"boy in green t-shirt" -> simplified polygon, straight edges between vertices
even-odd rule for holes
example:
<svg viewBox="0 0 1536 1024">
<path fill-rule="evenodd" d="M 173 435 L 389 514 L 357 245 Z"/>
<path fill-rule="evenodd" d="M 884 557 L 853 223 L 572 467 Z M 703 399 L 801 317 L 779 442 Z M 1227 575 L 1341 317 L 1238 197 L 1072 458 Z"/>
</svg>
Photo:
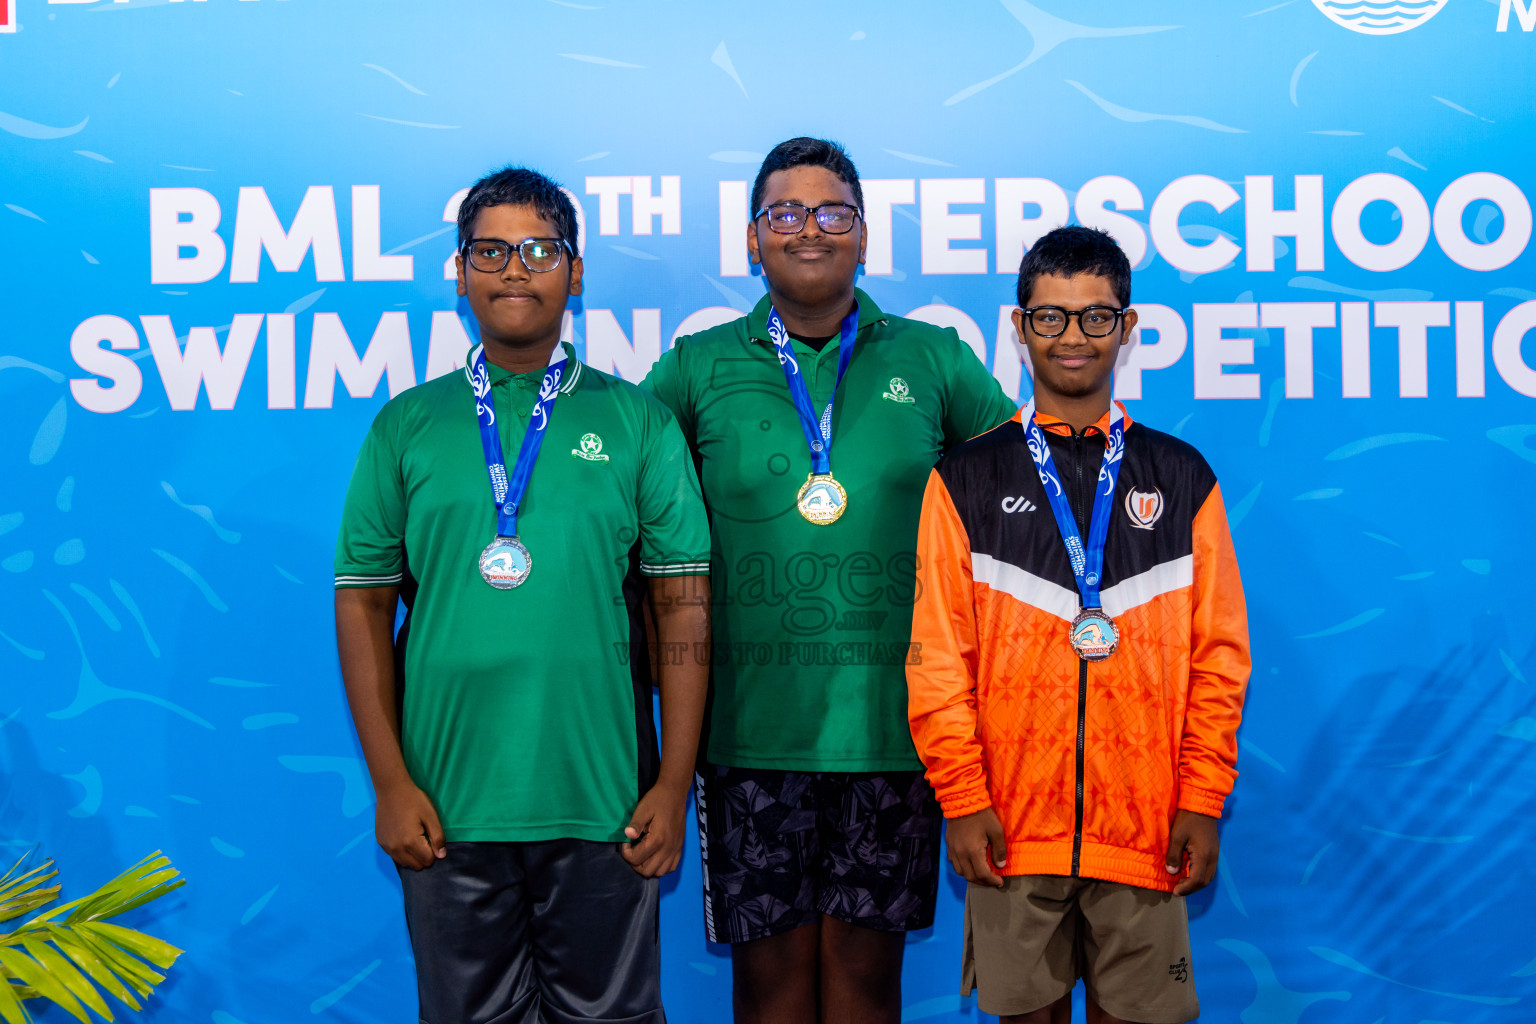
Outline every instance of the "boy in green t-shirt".
<svg viewBox="0 0 1536 1024">
<path fill-rule="evenodd" d="M 840 145 L 800 137 L 776 145 L 762 163 L 752 189 L 747 241 L 750 260 L 761 266 L 767 291 L 751 314 L 680 341 L 662 357 L 642 385 L 672 409 L 699 460 L 713 527 L 716 652 L 708 749 L 696 793 L 703 849 L 706 935 L 731 945 L 736 1020 L 896 1024 L 901 1018 L 901 967 L 907 933 L 933 924 L 942 816 L 916 755 L 907 723 L 905 664 L 918 654 L 909 647 L 917 529 L 924 482 L 941 452 L 1007 420 L 1016 407 L 956 331 L 888 314 L 855 285 L 867 238 L 858 172 Z"/>
<path fill-rule="evenodd" d="M 559 338 L 567 299 L 583 289 L 575 209 L 558 185 L 531 170 L 507 169 L 476 182 L 459 209 L 458 295 L 467 297 L 482 337 L 465 368 L 399 394 L 382 409 L 364 442 L 346 499 L 335 562 L 338 649 L 351 710 L 378 798 L 376 838 L 399 866 L 425 1024 L 617 1020 L 661 1024 L 657 877 L 676 868 L 707 685 L 709 533 L 690 454 L 671 413 L 637 388 L 582 364 Z M 664 659 L 660 682 L 665 745 L 658 759 L 644 627 L 637 604 L 647 583 L 660 642 L 686 645 L 700 656 Z M 398 635 L 393 628 L 400 598 L 408 611 Z"/>
</svg>

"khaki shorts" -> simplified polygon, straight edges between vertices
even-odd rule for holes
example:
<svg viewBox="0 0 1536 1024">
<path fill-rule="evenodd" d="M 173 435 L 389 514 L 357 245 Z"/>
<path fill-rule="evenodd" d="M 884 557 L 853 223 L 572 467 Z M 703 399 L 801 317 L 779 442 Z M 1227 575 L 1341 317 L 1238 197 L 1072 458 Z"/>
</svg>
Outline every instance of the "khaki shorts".
<svg viewBox="0 0 1536 1024">
<path fill-rule="evenodd" d="M 1069 993 L 1081 977 L 1087 992 L 1105 1011 L 1124 1020 L 1160 1024 L 1178 1024 L 1199 1016 L 1184 898 L 1115 882 L 1058 876 L 1008 876 L 1002 888 L 969 884 L 966 900 L 962 995 L 979 989 L 978 1006 L 983 1012 L 999 1015 L 1024 1014 L 1047 1006 Z"/>
</svg>

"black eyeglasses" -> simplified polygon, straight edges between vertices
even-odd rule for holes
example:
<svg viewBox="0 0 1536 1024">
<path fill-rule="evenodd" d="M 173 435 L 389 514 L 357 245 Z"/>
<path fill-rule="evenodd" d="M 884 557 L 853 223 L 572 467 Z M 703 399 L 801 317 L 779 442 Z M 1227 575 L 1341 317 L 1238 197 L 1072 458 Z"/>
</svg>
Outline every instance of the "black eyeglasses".
<svg viewBox="0 0 1536 1024">
<path fill-rule="evenodd" d="M 1065 332 L 1071 317 L 1076 316 L 1082 333 L 1089 337 L 1103 337 L 1112 334 L 1126 310 L 1108 306 L 1096 305 L 1077 310 L 1069 310 L 1055 306 L 1039 306 L 1022 309 L 1029 326 L 1036 335 L 1043 338 L 1054 338 Z"/>
<path fill-rule="evenodd" d="M 530 238 L 514 245 L 500 239 L 471 239 L 463 245 L 469 265 L 479 272 L 499 273 L 505 269 L 514 250 L 530 272 L 541 273 L 553 271 L 560 266 L 565 251 L 571 247 L 560 238 Z"/>
<path fill-rule="evenodd" d="M 831 234 L 842 234 L 850 231 L 859 216 L 857 208 L 846 204 L 836 203 L 810 208 L 798 203 L 782 202 L 768 206 L 754 214 L 754 220 L 766 214 L 770 230 L 776 233 L 793 234 L 801 231 L 812 214 L 818 225 L 824 232 Z"/>
</svg>

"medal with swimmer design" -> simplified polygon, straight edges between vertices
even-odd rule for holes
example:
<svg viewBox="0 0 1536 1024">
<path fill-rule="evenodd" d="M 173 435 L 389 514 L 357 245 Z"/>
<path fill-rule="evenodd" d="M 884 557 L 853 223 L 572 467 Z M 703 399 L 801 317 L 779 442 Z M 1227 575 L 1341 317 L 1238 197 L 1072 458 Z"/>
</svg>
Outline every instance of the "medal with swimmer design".
<svg viewBox="0 0 1536 1024">
<path fill-rule="evenodd" d="M 511 590 L 521 585 L 531 573 L 531 554 L 517 535 L 518 510 L 531 476 L 568 361 L 563 349 L 557 345 L 544 376 L 512 473 L 508 475 L 495 416 L 483 344 L 472 351 L 465 367 L 465 373 L 474 393 L 483 451 L 497 512 L 497 536 L 482 552 L 478 560 L 478 569 L 485 582 L 498 590 Z"/>
<path fill-rule="evenodd" d="M 811 473 L 799 490 L 796 499 L 796 506 L 801 516 L 809 522 L 818 525 L 828 525 L 839 519 L 847 507 L 847 496 L 845 488 L 830 474 L 819 474 Z"/>
<path fill-rule="evenodd" d="M 1094 662 L 1109 658 L 1119 646 L 1120 634 L 1112 618 L 1103 608 L 1100 594 L 1109 521 L 1113 512 L 1113 500 L 1120 462 L 1124 453 L 1124 410 L 1113 403 L 1104 456 L 1097 479 L 1089 523 L 1088 539 L 1085 545 L 1059 479 L 1045 434 L 1034 419 L 1034 405 L 1032 400 L 1021 413 L 1027 444 L 1066 548 L 1081 600 L 1081 610 L 1069 627 L 1068 640 L 1073 649 L 1083 661 Z"/>
<path fill-rule="evenodd" d="M 497 589 L 505 590 L 517 587 L 526 579 L 531 569 L 531 556 L 519 538 L 499 536 L 485 548 L 479 559 L 479 570 L 486 582 Z"/>
<path fill-rule="evenodd" d="M 838 369 L 831 396 L 819 420 L 814 414 L 809 393 L 790 342 L 790 336 L 776 310 L 771 308 L 768 323 L 768 332 L 773 343 L 810 451 L 812 464 L 811 473 L 796 495 L 796 508 L 803 519 L 815 525 L 830 525 L 839 519 L 847 508 L 848 498 L 846 490 L 831 474 L 830 453 L 832 438 L 832 417 L 837 389 L 851 360 L 856 342 L 858 311 L 856 306 L 841 323 Z"/>
<path fill-rule="evenodd" d="M 1115 652 L 1119 641 L 1118 631 L 1112 619 L 1100 607 L 1082 610 L 1071 625 L 1069 634 L 1071 646 L 1083 660 L 1091 662 L 1106 660 Z"/>
</svg>

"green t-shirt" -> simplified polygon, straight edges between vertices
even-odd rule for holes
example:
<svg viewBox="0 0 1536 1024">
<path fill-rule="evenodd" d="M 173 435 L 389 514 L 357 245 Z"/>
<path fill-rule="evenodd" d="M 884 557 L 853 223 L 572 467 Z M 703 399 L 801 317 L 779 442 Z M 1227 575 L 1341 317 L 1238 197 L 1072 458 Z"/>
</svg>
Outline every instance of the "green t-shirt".
<svg viewBox="0 0 1536 1024">
<path fill-rule="evenodd" d="M 766 297 L 744 318 L 680 340 L 659 361 L 642 385 L 673 410 L 695 454 L 711 519 L 714 665 L 708 756 L 714 763 L 802 771 L 882 771 L 920 768 L 908 728 L 905 662 L 921 653 L 909 649 L 918 517 L 927 476 L 943 450 L 1008 420 L 1017 407 L 955 331 L 885 314 L 860 290 L 857 347 L 835 400 L 831 471 L 848 492 L 847 511 L 831 526 L 812 525 L 799 515 L 794 500 L 810 471 L 810 454 L 766 326 L 770 303 Z M 818 353 L 798 340 L 792 343 L 816 411 L 825 409 L 836 375 L 841 342 L 835 338 Z"/>
<path fill-rule="evenodd" d="M 400 586 L 409 611 L 396 644 L 397 681 L 403 690 L 402 747 L 411 778 L 433 799 L 449 841 L 619 840 L 641 793 L 654 782 L 656 758 L 648 661 L 635 647 L 639 588 L 629 574 L 636 557 L 641 575 L 703 574 L 708 571 L 708 526 L 688 448 L 670 412 L 636 387 L 578 362 L 572 358 L 518 517 L 518 533 L 531 554 L 532 570 L 523 585 L 503 592 L 488 585 L 478 573 L 478 555 L 495 536 L 497 523 L 470 384 L 459 371 L 408 390 L 384 405 L 364 441 L 346 498 L 335 559 L 336 587 Z M 515 374 L 488 364 L 496 418 L 510 472 L 544 373 Z"/>
</svg>

